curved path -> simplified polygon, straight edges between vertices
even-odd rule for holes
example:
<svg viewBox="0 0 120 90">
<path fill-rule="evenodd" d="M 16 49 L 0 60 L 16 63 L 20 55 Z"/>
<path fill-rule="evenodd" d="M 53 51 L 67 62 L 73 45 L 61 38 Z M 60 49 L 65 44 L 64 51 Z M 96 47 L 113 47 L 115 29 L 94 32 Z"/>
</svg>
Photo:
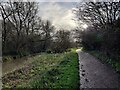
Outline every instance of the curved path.
<svg viewBox="0 0 120 90">
<path fill-rule="evenodd" d="M 79 56 L 79 60 L 80 76 L 80 88 L 120 88 L 120 78 L 119 74 L 116 73 L 111 67 L 107 66 L 106 65 L 101 63 L 101 62 L 91 55 L 87 53 L 83 52 L 79 50 L 77 50 Z"/>
</svg>

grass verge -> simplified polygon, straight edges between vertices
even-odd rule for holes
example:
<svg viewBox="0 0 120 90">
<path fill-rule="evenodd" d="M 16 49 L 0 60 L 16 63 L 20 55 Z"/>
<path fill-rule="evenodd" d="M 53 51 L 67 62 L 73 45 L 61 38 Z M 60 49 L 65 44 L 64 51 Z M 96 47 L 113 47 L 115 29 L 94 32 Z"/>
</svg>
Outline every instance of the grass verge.
<svg viewBox="0 0 120 90">
<path fill-rule="evenodd" d="M 59 54 L 45 54 L 45 53 L 41 55 L 36 56 L 32 59 L 34 59 L 34 62 L 33 62 L 27 66 L 21 69 L 15 71 L 11 73 L 10 73 L 3 77 L 3 87 L 6 88 L 14 88 L 12 87 L 21 88 L 54 88 L 79 88 L 79 70 L 78 61 L 77 52 L 76 54 L 75 50 L 70 51 L 72 52 L 67 52 Z"/>
</svg>

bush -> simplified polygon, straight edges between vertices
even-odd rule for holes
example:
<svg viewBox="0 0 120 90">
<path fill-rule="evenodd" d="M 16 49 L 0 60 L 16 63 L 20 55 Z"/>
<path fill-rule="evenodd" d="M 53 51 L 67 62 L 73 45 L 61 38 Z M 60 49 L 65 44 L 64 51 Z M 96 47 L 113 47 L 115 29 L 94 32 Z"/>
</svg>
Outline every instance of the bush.
<svg viewBox="0 0 120 90">
<path fill-rule="evenodd" d="M 52 53 L 52 50 L 51 49 L 47 49 L 46 52 L 47 53 Z"/>
</svg>

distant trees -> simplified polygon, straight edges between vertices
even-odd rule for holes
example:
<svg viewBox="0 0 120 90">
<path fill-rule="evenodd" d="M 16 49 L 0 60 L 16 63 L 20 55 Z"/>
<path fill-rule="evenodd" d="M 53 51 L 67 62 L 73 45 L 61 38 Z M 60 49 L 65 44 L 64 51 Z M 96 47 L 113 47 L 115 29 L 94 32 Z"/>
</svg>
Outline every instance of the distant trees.
<svg viewBox="0 0 120 90">
<path fill-rule="evenodd" d="M 81 36 L 82 41 L 82 45 L 87 49 L 91 49 L 94 50 L 94 49 L 103 51 L 103 52 L 109 56 L 116 57 L 116 55 L 120 54 L 119 52 L 120 50 L 120 32 L 120 27 L 118 25 L 120 22 L 120 1 L 118 2 L 87 2 L 77 7 L 76 11 L 76 15 L 78 19 L 78 21 L 81 21 L 88 24 L 90 26 L 87 29 L 87 30 L 82 31 Z"/>
<path fill-rule="evenodd" d="M 53 52 L 58 52 L 56 53 L 65 51 L 69 48 L 71 48 L 72 41 L 71 43 L 72 40 L 70 39 L 71 35 L 70 37 L 70 31 L 66 31 L 68 30 L 64 31 L 66 30 L 61 30 L 57 31 L 53 39 L 53 44 L 52 42 L 51 48 Z"/>
<path fill-rule="evenodd" d="M 50 45 L 51 41 L 52 43 L 51 39 L 53 36 L 53 32 L 54 28 L 49 21 L 47 21 L 41 25 L 43 26 L 42 30 L 45 31 L 43 33 L 44 35 L 43 40 L 44 38 L 43 45 L 42 49 L 43 49 L 45 52 L 47 48 L 48 49 Z"/>
</svg>

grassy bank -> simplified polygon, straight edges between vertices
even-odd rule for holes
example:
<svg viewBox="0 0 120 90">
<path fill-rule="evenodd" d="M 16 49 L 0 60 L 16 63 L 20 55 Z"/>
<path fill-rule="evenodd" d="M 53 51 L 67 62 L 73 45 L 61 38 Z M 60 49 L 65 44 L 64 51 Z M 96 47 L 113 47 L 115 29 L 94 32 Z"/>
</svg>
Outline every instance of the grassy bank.
<svg viewBox="0 0 120 90">
<path fill-rule="evenodd" d="M 6 88 L 10 88 L 14 87 L 19 88 L 79 88 L 79 78 L 78 58 L 76 53 L 73 49 L 72 51 L 59 54 L 46 54 L 46 53 L 33 57 L 34 61 L 28 65 L 20 69 L 8 74 L 3 77 L 3 87 Z"/>
<path fill-rule="evenodd" d="M 89 53 L 96 57 L 104 63 L 109 64 L 119 73 L 120 73 L 120 61 L 114 60 L 110 58 L 106 55 L 99 51 L 88 51 Z"/>
</svg>

